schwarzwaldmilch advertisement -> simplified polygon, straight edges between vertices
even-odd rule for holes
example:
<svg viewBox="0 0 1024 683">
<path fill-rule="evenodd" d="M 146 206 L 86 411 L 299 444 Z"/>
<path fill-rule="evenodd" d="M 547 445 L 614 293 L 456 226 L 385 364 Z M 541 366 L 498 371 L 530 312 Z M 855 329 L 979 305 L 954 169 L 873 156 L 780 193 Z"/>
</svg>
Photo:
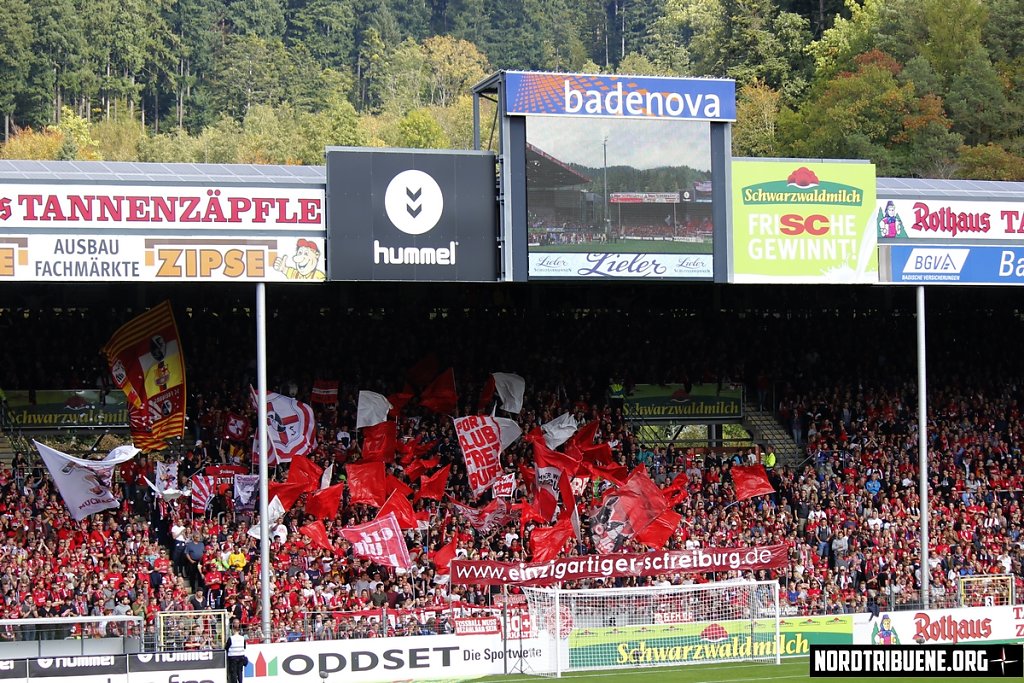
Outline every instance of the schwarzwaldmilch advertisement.
<svg viewBox="0 0 1024 683">
<path fill-rule="evenodd" d="M 376 150 L 361 148 L 335 148 L 327 151 L 328 279 L 336 281 L 441 281 L 494 282 L 498 275 L 498 235 L 495 155 L 477 151 Z"/>
</svg>

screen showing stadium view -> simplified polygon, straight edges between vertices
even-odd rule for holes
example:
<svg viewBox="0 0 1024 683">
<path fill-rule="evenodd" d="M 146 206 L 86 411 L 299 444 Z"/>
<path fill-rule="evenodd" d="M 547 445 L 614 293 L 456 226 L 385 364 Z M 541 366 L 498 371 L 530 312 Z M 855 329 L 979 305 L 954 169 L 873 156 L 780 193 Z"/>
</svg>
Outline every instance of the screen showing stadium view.
<svg viewBox="0 0 1024 683">
<path fill-rule="evenodd" d="M 710 279 L 712 275 L 712 231 L 710 123 L 697 121 L 618 119 L 583 120 L 576 118 L 529 116 L 526 123 L 526 146 L 529 271 L 530 278 L 576 278 L 589 277 Z"/>
</svg>

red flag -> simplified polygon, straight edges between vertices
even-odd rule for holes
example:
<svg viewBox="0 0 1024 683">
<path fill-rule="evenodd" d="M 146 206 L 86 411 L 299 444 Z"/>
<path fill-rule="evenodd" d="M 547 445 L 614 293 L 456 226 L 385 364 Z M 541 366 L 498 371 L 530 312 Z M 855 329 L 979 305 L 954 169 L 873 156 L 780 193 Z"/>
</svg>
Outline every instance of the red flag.
<svg viewBox="0 0 1024 683">
<path fill-rule="evenodd" d="M 344 483 L 339 483 L 316 492 L 308 497 L 305 506 L 305 513 L 322 519 L 334 519 L 339 509 L 345 485 Z"/>
<path fill-rule="evenodd" d="M 451 467 L 452 466 L 448 465 L 429 476 L 422 476 L 420 482 L 420 486 L 414 498 L 414 502 L 423 499 L 442 500 L 444 496 Z"/>
<path fill-rule="evenodd" d="M 623 465 L 616 463 L 605 465 L 593 464 L 588 467 L 593 477 L 599 477 L 612 482 L 617 485 L 621 485 L 625 483 L 629 475 L 629 470 Z"/>
<path fill-rule="evenodd" d="M 660 515 L 643 530 L 635 534 L 634 539 L 656 549 L 661 549 L 665 547 L 677 528 L 683 516 L 669 508 Z"/>
<path fill-rule="evenodd" d="M 401 495 L 396 491 L 390 495 L 378 512 L 377 519 L 385 517 L 389 514 L 393 513 L 401 529 L 413 529 L 417 528 L 417 522 L 414 510 L 408 499 Z"/>
<path fill-rule="evenodd" d="M 397 442 L 397 426 L 395 422 L 388 421 L 371 426 L 362 428 L 363 439 L 362 456 L 364 462 L 371 461 L 391 462 L 394 458 Z"/>
<path fill-rule="evenodd" d="M 338 398 L 339 381 L 335 380 L 330 380 L 316 379 L 313 384 L 311 395 L 311 403 L 329 405 L 336 403 Z"/>
<path fill-rule="evenodd" d="M 430 441 L 424 443 L 417 440 L 397 444 L 396 451 L 399 457 L 399 461 L 403 466 L 407 466 L 411 464 L 434 449 L 438 445 L 439 440 Z"/>
<path fill-rule="evenodd" d="M 669 486 L 664 491 L 665 495 L 669 498 L 671 506 L 679 503 L 688 496 L 688 487 L 689 481 L 685 472 L 680 472 L 673 480 Z"/>
<path fill-rule="evenodd" d="M 201 514 L 205 513 L 213 496 L 215 480 L 214 476 L 197 474 L 191 478 L 192 486 L 191 505 L 193 514 Z"/>
<path fill-rule="evenodd" d="M 389 497 L 392 493 L 396 492 L 400 493 L 403 497 L 407 497 L 413 493 L 413 489 L 404 482 L 388 472 L 385 479 L 385 492 Z"/>
<path fill-rule="evenodd" d="M 413 385 L 418 388 L 426 387 L 438 374 L 440 365 L 437 356 L 431 353 L 422 358 L 406 372 L 406 379 Z"/>
<path fill-rule="evenodd" d="M 478 413 L 483 414 L 487 412 L 487 409 L 493 399 L 496 389 L 495 377 L 491 373 L 488 378 L 483 388 L 482 387 L 480 398 L 478 402 Z"/>
<path fill-rule="evenodd" d="M 519 464 L 518 469 L 519 471 L 524 483 L 528 489 L 534 489 L 536 485 L 536 472 L 534 468 L 524 464 Z"/>
<path fill-rule="evenodd" d="M 272 500 L 275 496 L 279 498 L 285 510 L 291 509 L 300 496 L 306 492 L 305 483 L 288 483 L 270 482 L 268 489 L 268 500 Z"/>
<path fill-rule="evenodd" d="M 321 520 L 317 520 L 299 528 L 299 532 L 310 539 L 313 547 L 335 552 L 335 548 L 330 544 L 324 524 Z"/>
<path fill-rule="evenodd" d="M 225 419 L 223 430 L 222 438 L 233 441 L 245 441 L 249 434 L 249 421 L 243 416 L 233 412 L 229 412 Z"/>
<path fill-rule="evenodd" d="M 344 528 L 341 532 L 344 538 L 351 543 L 354 555 L 367 558 L 381 565 L 408 569 L 412 564 L 406 544 L 394 514 L 388 514 L 365 524 Z"/>
<path fill-rule="evenodd" d="M 569 515 L 563 515 L 555 525 L 546 528 L 538 527 L 532 531 L 529 541 L 533 562 L 546 562 L 557 557 L 569 539 L 574 537 L 575 533 Z"/>
<path fill-rule="evenodd" d="M 379 508 L 385 501 L 386 478 L 384 464 L 380 462 L 372 462 L 363 464 L 346 464 L 347 483 L 350 496 L 350 504 L 365 503 Z"/>
<path fill-rule="evenodd" d="M 303 492 L 309 492 L 316 491 L 319 487 L 323 469 L 317 465 L 306 456 L 297 455 L 292 458 L 288 475 L 287 483 L 304 484 L 306 487 Z"/>
<path fill-rule="evenodd" d="M 585 450 L 593 446 L 599 426 L 599 420 L 594 420 L 581 427 L 571 436 L 566 446 L 573 446 L 581 450 Z"/>
<path fill-rule="evenodd" d="M 533 449 L 535 462 L 538 469 L 547 468 L 555 468 L 561 471 L 569 478 L 574 477 L 580 466 L 580 460 L 567 454 L 558 452 L 548 448 L 543 439 L 533 441 Z"/>
<path fill-rule="evenodd" d="M 388 413 L 389 418 L 397 418 L 401 413 L 404 408 L 414 397 L 414 392 L 408 387 L 401 392 L 397 392 L 387 396 L 387 400 L 392 406 Z"/>
<path fill-rule="evenodd" d="M 630 475 L 625 485 L 619 487 L 616 493 L 620 498 L 620 502 L 635 532 L 641 532 L 669 507 L 669 502 L 665 495 L 649 477 L 645 466 L 641 464 Z"/>
<path fill-rule="evenodd" d="M 442 575 L 448 574 L 450 570 L 450 563 L 456 555 L 458 546 L 458 538 L 453 538 L 448 544 L 441 547 L 433 553 L 432 560 L 435 566 L 436 573 Z"/>
<path fill-rule="evenodd" d="M 522 536 L 525 532 L 525 526 L 531 522 L 538 522 L 545 523 L 549 521 L 539 514 L 533 505 L 526 501 L 511 505 L 512 512 L 518 511 L 520 514 L 520 533 Z"/>
<path fill-rule="evenodd" d="M 733 466 L 731 471 L 737 502 L 754 497 L 774 493 L 775 491 L 768 478 L 764 466 L 759 464 L 747 466 Z"/>
<path fill-rule="evenodd" d="M 456 412 L 457 404 L 457 395 L 453 368 L 449 368 L 438 376 L 431 384 L 422 391 L 420 398 L 420 405 L 425 408 L 434 412 L 445 415 L 452 415 Z"/>
</svg>

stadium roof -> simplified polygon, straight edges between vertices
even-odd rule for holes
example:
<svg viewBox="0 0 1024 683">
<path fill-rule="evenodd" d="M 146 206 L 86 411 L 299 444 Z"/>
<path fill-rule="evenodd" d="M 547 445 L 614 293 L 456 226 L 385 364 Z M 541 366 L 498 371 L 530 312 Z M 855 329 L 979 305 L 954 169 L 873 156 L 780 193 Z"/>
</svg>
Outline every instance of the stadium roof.
<svg viewBox="0 0 1024 683">
<path fill-rule="evenodd" d="M 955 199 L 1024 200 L 1024 182 L 1012 182 L 965 180 L 922 179 L 912 178 L 876 178 L 877 196 L 882 199 L 910 199 L 914 198 Z"/>
<path fill-rule="evenodd" d="M 324 166 L 289 166 L 230 164 L 152 163 L 85 161 L 52 161 L 0 160 L 0 181 L 60 181 L 64 182 L 202 184 L 321 185 L 325 183 L 326 172 Z"/>
<path fill-rule="evenodd" d="M 532 145 L 527 144 L 526 149 L 527 179 L 528 184 L 545 188 L 566 187 L 587 184 L 591 182 L 590 178 L 573 169 L 563 162 Z"/>
</svg>

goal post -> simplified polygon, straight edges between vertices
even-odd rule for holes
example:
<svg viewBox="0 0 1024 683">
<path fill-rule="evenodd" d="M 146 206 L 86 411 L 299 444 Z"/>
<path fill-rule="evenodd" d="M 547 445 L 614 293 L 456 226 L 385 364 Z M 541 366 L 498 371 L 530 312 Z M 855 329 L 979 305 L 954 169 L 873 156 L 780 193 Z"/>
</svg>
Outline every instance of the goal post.
<svg viewBox="0 0 1024 683">
<path fill-rule="evenodd" d="M 1009 605 L 1016 605 L 1015 584 L 1015 576 L 1011 574 L 983 574 L 958 577 L 958 599 L 960 607 L 983 607 Z"/>
<path fill-rule="evenodd" d="M 733 581 L 703 584 L 651 586 L 630 588 L 578 589 L 524 587 L 534 633 L 549 643 L 551 655 L 547 660 L 549 670 L 531 673 L 560 677 L 564 672 L 602 669 L 671 666 L 683 664 L 745 661 L 777 664 L 781 662 L 779 596 L 779 584 L 774 581 Z"/>
</svg>

